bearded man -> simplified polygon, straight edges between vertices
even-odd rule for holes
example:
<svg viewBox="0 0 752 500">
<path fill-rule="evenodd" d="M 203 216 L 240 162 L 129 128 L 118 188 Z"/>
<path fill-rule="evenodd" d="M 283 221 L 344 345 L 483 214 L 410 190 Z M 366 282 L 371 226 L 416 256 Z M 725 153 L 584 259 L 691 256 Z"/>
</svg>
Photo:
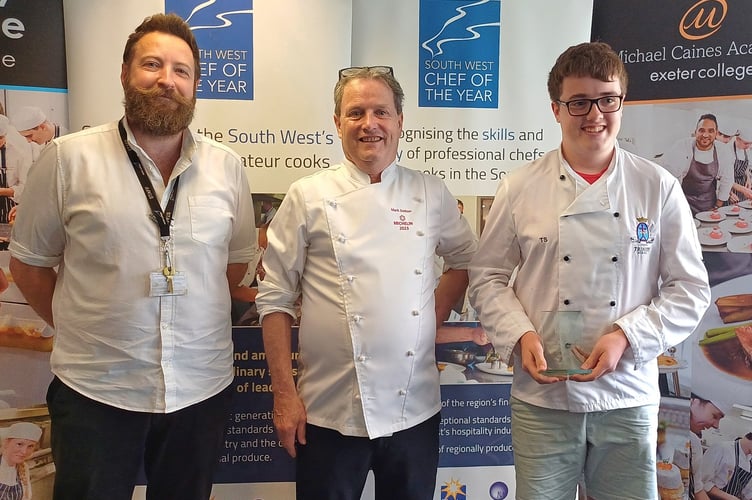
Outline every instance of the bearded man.
<svg viewBox="0 0 752 500">
<path fill-rule="evenodd" d="M 199 49 L 188 25 L 176 15 L 157 14 L 146 19 L 128 38 L 123 55 L 121 78 L 124 91 L 125 116 L 121 120 L 53 140 L 42 153 L 27 181 L 28 198 L 35 201 L 19 210 L 12 237 L 10 270 L 32 308 L 56 330 L 51 366 L 54 376 L 46 396 L 52 423 L 52 448 L 56 470 L 54 499 L 131 499 L 143 463 L 149 499 L 206 499 L 210 497 L 213 474 L 230 409 L 233 374 L 233 353 L 230 316 L 230 293 L 242 279 L 255 250 L 254 219 L 249 187 L 239 156 L 226 147 L 189 131 L 195 105 L 199 71 Z"/>
</svg>

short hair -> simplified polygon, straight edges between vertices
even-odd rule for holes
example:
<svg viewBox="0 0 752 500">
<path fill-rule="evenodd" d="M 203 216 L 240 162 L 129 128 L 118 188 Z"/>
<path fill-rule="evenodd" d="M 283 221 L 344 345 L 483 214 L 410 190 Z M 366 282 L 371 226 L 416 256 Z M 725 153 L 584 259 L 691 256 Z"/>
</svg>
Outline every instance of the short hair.
<svg viewBox="0 0 752 500">
<path fill-rule="evenodd" d="M 199 49 L 197 43 L 189 25 L 179 16 L 173 13 L 165 14 L 158 13 L 144 19 L 144 20 L 129 36 L 124 47 L 123 58 L 123 63 L 127 65 L 132 61 L 134 45 L 146 35 L 153 32 L 159 32 L 169 34 L 177 37 L 183 40 L 190 48 L 194 58 L 195 70 L 194 80 L 198 81 L 200 74 L 200 62 Z"/>
<path fill-rule="evenodd" d="M 391 90 L 393 94 L 395 107 L 398 114 L 402 114 L 404 98 L 404 92 L 396 78 L 389 72 L 385 72 L 369 67 L 364 67 L 358 69 L 339 79 L 334 88 L 334 101 L 335 105 L 334 114 L 339 116 L 345 87 L 350 82 L 357 79 L 366 79 L 379 80 L 386 84 Z"/>
<path fill-rule="evenodd" d="M 697 128 L 702 121 L 706 120 L 710 120 L 714 122 L 715 123 L 716 131 L 718 130 L 718 123 L 717 119 L 715 115 L 710 113 L 708 113 L 700 116 L 697 122 L 696 127 Z"/>
<path fill-rule="evenodd" d="M 569 47 L 558 57 L 548 76 L 548 90 L 551 101 L 558 101 L 561 97 L 563 79 L 570 76 L 579 77 L 591 77 L 604 82 L 610 81 L 614 78 L 618 79 L 621 87 L 622 95 L 626 94 L 628 82 L 627 72 L 620 58 L 608 44 L 601 42 L 587 42 Z"/>
</svg>

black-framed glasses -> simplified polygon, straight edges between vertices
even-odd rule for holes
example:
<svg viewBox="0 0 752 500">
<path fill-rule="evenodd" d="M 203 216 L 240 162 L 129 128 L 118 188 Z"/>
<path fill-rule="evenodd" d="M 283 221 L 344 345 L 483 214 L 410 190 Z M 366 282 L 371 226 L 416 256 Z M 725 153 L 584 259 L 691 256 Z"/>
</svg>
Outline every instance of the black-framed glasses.
<svg viewBox="0 0 752 500">
<path fill-rule="evenodd" d="M 387 74 L 394 77 L 393 68 L 389 66 L 356 66 L 352 67 L 344 68 L 339 70 L 338 77 L 340 79 L 347 77 L 352 76 L 364 70 L 373 72 L 375 75 Z"/>
<path fill-rule="evenodd" d="M 589 114 L 594 103 L 602 113 L 613 113 L 621 109 L 624 96 L 618 95 L 612 95 L 610 96 L 604 96 L 593 99 L 583 98 L 566 101 L 556 100 L 557 103 L 565 105 L 568 111 L 571 116 L 583 116 Z"/>
</svg>

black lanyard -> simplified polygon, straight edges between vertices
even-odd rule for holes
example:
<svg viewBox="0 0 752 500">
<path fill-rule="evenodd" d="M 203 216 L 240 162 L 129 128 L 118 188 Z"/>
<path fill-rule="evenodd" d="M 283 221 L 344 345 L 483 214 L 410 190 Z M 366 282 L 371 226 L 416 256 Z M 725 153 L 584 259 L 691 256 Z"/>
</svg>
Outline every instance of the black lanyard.
<svg viewBox="0 0 752 500">
<path fill-rule="evenodd" d="M 174 213 L 176 198 L 179 182 L 179 176 L 175 178 L 174 184 L 165 210 L 162 210 L 161 206 L 158 201 L 152 184 L 142 164 L 135 151 L 131 148 L 127 142 L 127 136 L 121 119 L 118 125 L 121 140 L 135 171 L 151 209 L 153 215 L 153 219 L 159 227 L 160 236 L 164 241 L 170 238 L 170 226 Z"/>
</svg>

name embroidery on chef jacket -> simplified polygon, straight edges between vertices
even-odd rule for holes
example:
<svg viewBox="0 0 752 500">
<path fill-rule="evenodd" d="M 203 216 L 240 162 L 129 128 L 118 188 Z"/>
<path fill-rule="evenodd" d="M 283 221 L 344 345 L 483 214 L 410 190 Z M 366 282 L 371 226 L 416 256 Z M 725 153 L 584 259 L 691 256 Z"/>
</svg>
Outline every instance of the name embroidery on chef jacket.
<svg viewBox="0 0 752 500">
<path fill-rule="evenodd" d="M 644 217 L 636 217 L 636 224 L 634 233 L 635 235 L 631 237 L 633 252 L 638 255 L 644 255 L 649 252 L 655 239 L 653 235 L 654 224 Z"/>
<path fill-rule="evenodd" d="M 412 220 L 408 220 L 409 215 L 413 212 L 409 209 L 394 208 L 390 208 L 391 212 L 393 213 L 395 217 L 393 221 L 393 225 L 400 230 L 409 231 L 414 223 Z"/>
</svg>

